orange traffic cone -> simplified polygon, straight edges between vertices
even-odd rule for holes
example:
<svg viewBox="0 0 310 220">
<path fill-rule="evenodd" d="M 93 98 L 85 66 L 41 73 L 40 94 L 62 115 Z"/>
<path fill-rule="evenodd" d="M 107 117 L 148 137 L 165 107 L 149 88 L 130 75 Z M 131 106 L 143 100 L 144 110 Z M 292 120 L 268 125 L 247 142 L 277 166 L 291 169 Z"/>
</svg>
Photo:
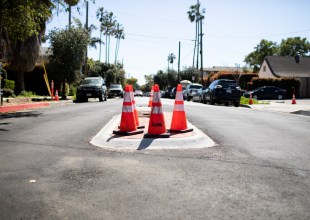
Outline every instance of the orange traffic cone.
<svg viewBox="0 0 310 220">
<path fill-rule="evenodd" d="M 252 93 L 250 93 L 249 104 L 250 105 L 252 105 L 253 104 Z"/>
<path fill-rule="evenodd" d="M 296 101 L 295 97 L 295 93 L 293 91 L 292 100 L 292 104 L 297 104 Z"/>
<path fill-rule="evenodd" d="M 154 87 L 154 92 L 153 96 L 151 113 L 149 122 L 148 133 L 143 136 L 146 138 L 166 138 L 170 137 L 170 133 L 166 133 L 166 129 L 164 117 L 162 109 L 162 106 L 160 98 L 159 86 L 156 84 Z"/>
<path fill-rule="evenodd" d="M 152 107 L 152 103 L 154 90 L 154 86 L 152 86 L 151 89 L 150 97 L 148 105 L 148 107 Z"/>
<path fill-rule="evenodd" d="M 133 89 L 132 85 L 127 85 L 129 86 L 130 94 L 132 100 L 132 104 L 135 118 L 136 125 L 138 129 L 145 128 L 145 126 L 140 126 L 138 115 L 138 112 L 136 108 L 134 97 Z"/>
<path fill-rule="evenodd" d="M 121 117 L 121 121 L 120 125 L 119 130 L 115 131 L 114 129 L 113 134 L 124 135 L 131 135 L 143 133 L 143 130 L 137 130 L 137 128 L 134 114 L 133 109 L 132 101 L 130 93 L 130 89 L 129 86 L 126 86 L 125 88 L 125 92 L 123 102 L 122 113 Z"/>
<path fill-rule="evenodd" d="M 54 98 L 55 101 L 59 101 L 58 90 L 56 90 L 55 95 L 55 100 Z"/>
<path fill-rule="evenodd" d="M 179 133 L 183 133 L 193 131 L 193 129 L 188 129 L 187 126 L 186 114 L 184 109 L 184 105 L 182 89 L 182 85 L 180 84 L 178 84 L 177 89 L 174 107 L 172 119 L 171 124 L 171 128 L 168 130 L 171 132 Z"/>
</svg>

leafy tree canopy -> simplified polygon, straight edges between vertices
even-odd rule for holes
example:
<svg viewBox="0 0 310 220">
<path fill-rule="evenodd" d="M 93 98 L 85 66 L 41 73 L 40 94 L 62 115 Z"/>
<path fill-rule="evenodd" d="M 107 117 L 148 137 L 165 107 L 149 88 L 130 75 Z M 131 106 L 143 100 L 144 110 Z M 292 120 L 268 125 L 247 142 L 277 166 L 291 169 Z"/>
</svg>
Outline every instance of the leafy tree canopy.
<svg viewBox="0 0 310 220">
<path fill-rule="evenodd" d="M 100 76 L 104 78 L 108 87 L 110 84 L 115 83 L 124 85 L 125 83 L 125 72 L 122 65 L 118 63 L 117 64 L 113 64 L 103 63 L 99 61 L 95 61 L 91 67 L 90 66 L 89 75 L 92 76 Z"/>
<path fill-rule="evenodd" d="M 293 56 L 298 55 L 305 56 L 309 56 L 310 49 L 310 45 L 306 38 L 301 39 L 300 37 L 295 37 L 293 38 L 288 38 L 285 40 L 283 39 L 280 45 L 277 45 L 277 43 L 263 39 L 254 49 L 254 51 L 249 54 L 245 57 L 244 62 L 245 62 L 251 66 L 254 67 L 254 72 L 258 72 L 258 71 L 266 56 Z"/>
<path fill-rule="evenodd" d="M 51 78 L 57 79 L 61 81 L 65 78 L 67 78 L 67 81 L 70 83 L 74 82 L 78 77 L 77 73 L 79 73 L 83 64 L 86 47 L 89 43 L 90 38 L 87 30 L 80 28 L 74 28 L 64 30 L 54 30 L 49 33 L 49 38 L 51 45 L 50 49 L 51 51 L 50 61 L 50 65 L 54 65 L 58 71 L 52 71 L 55 75 Z"/>
<path fill-rule="evenodd" d="M 288 38 L 285 40 L 283 39 L 280 45 L 279 51 L 279 55 L 282 56 L 293 56 L 298 55 L 305 56 L 309 56 L 310 48 L 310 44 L 308 40 L 305 38 L 296 37 L 292 38 Z"/>
</svg>

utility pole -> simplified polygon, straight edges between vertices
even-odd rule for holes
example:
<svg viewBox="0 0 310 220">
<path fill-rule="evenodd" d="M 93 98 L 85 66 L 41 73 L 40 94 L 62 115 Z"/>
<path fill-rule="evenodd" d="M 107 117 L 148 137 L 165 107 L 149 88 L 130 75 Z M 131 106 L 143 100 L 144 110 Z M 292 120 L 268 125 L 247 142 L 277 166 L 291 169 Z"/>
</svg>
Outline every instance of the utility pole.
<svg viewBox="0 0 310 220">
<path fill-rule="evenodd" d="M 88 45 L 86 44 L 85 56 L 84 65 L 84 75 L 87 76 L 88 74 L 88 66 L 87 62 L 88 50 L 87 52 L 88 48 Z M 89 32 L 88 23 L 88 4 L 89 6 L 88 0 L 86 0 L 86 19 L 85 28 L 87 31 L 88 32 Z"/>
<path fill-rule="evenodd" d="M 180 60 L 181 46 L 181 41 L 179 41 L 179 47 L 178 62 L 178 84 L 180 81 Z"/>
<path fill-rule="evenodd" d="M 203 40 L 202 25 L 202 18 L 200 18 L 200 33 L 201 31 L 200 36 L 200 50 L 201 64 L 200 62 L 201 66 L 200 70 L 201 72 L 201 84 L 203 84 Z"/>
</svg>

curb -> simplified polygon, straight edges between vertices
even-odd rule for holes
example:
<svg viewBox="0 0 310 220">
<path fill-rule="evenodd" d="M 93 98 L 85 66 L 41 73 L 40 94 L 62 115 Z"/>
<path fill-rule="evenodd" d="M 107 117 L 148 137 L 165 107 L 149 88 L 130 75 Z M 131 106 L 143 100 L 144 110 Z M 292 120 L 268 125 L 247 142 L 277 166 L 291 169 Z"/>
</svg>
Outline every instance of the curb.
<svg viewBox="0 0 310 220">
<path fill-rule="evenodd" d="M 0 107 L 0 113 L 9 113 L 14 112 L 31 109 L 45 108 L 53 106 L 61 106 L 66 104 L 73 103 L 73 101 L 71 100 L 67 101 L 53 102 L 47 102 L 31 103 L 27 103 L 15 105 L 1 106 Z"/>
</svg>

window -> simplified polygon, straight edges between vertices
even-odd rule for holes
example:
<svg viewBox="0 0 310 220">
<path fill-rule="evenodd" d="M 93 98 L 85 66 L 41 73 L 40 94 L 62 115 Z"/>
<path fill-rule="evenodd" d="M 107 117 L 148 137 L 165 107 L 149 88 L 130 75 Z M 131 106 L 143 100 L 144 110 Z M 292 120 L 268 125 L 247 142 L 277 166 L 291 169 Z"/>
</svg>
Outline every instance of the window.
<svg viewBox="0 0 310 220">
<path fill-rule="evenodd" d="M 263 66 L 263 72 L 266 72 L 266 66 Z"/>
</svg>

